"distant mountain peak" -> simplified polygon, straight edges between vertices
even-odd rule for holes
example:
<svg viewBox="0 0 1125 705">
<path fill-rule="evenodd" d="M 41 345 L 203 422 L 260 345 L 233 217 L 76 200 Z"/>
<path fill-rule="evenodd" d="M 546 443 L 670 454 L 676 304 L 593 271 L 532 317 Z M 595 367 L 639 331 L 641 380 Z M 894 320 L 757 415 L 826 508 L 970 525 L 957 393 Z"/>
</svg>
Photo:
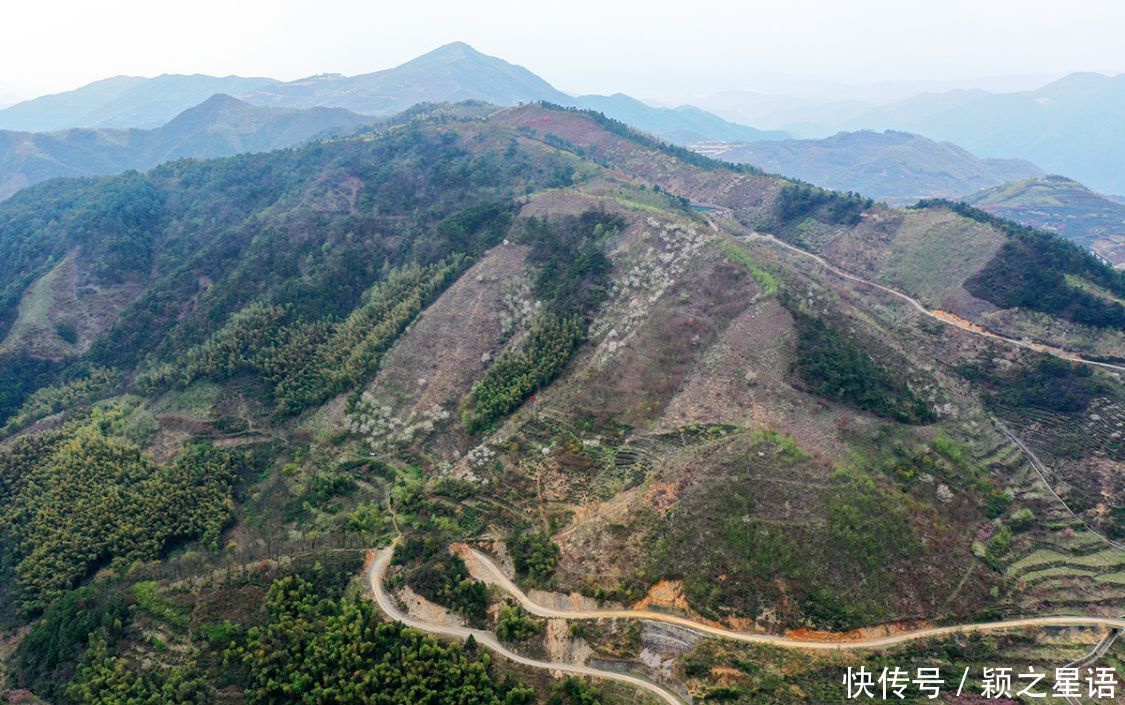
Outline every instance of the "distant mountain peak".
<svg viewBox="0 0 1125 705">
<path fill-rule="evenodd" d="M 153 128 L 174 121 L 176 128 L 203 125 L 216 118 L 240 119 L 244 125 L 266 117 L 249 107 L 296 110 L 340 108 L 368 116 L 388 116 L 406 111 L 417 105 L 476 101 L 502 107 L 538 101 L 597 110 L 638 129 L 682 145 L 701 141 L 746 142 L 787 137 L 786 133 L 760 130 L 726 121 L 693 105 L 659 109 L 618 91 L 610 96 L 570 96 L 526 68 L 479 51 L 464 41 L 453 41 L 391 68 L 350 76 L 322 73 L 283 83 L 266 79 L 217 78 L 198 75 L 167 74 L 154 78 L 121 78 L 77 90 L 71 96 L 34 101 L 0 112 L 0 127 L 31 132 L 80 126 Z"/>
<path fill-rule="evenodd" d="M 166 123 L 165 127 L 174 129 L 178 126 L 205 123 L 213 120 L 222 115 L 234 112 L 253 112 L 266 113 L 271 111 L 282 112 L 275 109 L 257 107 L 236 98 L 228 94 L 217 93 L 199 104 L 184 111 Z"/>
<path fill-rule="evenodd" d="M 196 110 L 208 107 L 231 105 L 246 105 L 246 103 L 228 94 L 222 93 L 217 93 L 212 96 L 190 110 Z"/>
<path fill-rule="evenodd" d="M 483 54 L 467 43 L 462 41 L 453 41 L 438 47 L 421 56 L 432 55 L 449 55 L 453 54 L 468 55 L 476 55 L 485 56 Z"/>
<path fill-rule="evenodd" d="M 216 93 L 241 94 L 275 82 L 271 79 L 249 78 L 235 76 L 217 77 L 202 75 L 164 74 L 153 78 L 121 76 L 96 82 L 74 90 L 22 102 L 0 111 L 0 129 L 33 132 L 46 132 L 79 127 L 102 128 L 154 128 L 164 124 L 183 111 L 204 101 Z"/>
<path fill-rule="evenodd" d="M 504 60 L 481 52 L 464 42 L 456 41 L 438 47 L 426 53 L 412 59 L 399 66 L 385 71 L 393 71 L 414 65 L 423 65 L 468 62 L 476 64 L 493 63 L 506 66 L 516 66 Z"/>
</svg>

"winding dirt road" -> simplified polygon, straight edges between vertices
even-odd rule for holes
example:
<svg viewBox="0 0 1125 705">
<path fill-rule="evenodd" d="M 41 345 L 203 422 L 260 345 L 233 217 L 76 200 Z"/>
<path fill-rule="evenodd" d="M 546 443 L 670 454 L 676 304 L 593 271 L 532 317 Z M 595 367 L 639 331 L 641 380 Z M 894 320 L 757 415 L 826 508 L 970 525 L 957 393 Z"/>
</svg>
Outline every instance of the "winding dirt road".
<svg viewBox="0 0 1125 705">
<path fill-rule="evenodd" d="M 414 619 L 401 610 L 394 599 L 386 590 L 383 582 L 393 554 L 393 547 L 379 551 L 367 570 L 370 587 L 378 607 L 392 619 L 410 627 L 432 634 L 464 640 L 472 636 L 477 643 L 510 661 L 535 668 L 617 681 L 639 688 L 651 693 L 670 705 L 684 705 L 685 701 L 670 690 L 644 679 L 624 673 L 607 671 L 577 664 L 543 661 L 526 657 L 512 651 L 502 644 L 491 632 L 463 627 L 429 624 Z"/>
<path fill-rule="evenodd" d="M 1049 616 L 926 628 L 887 636 L 845 641 L 819 641 L 798 639 L 771 634 L 743 632 L 718 627 L 671 614 L 642 610 L 621 609 L 601 610 L 557 610 L 532 601 L 488 556 L 470 547 L 463 547 L 461 554 L 474 578 L 495 586 L 512 596 L 530 613 L 543 618 L 578 620 L 603 619 L 637 619 L 672 624 L 698 633 L 739 642 L 793 648 L 831 651 L 878 649 L 921 639 L 952 635 L 1024 628 L 1077 626 L 1090 627 L 1125 628 L 1125 618 Z"/>
<path fill-rule="evenodd" d="M 1071 362 L 1095 366 L 1116 371 L 1125 372 L 1125 366 L 1090 360 L 1065 350 L 1051 346 L 1023 341 L 971 326 L 956 319 L 940 316 L 912 297 L 889 287 L 876 283 L 853 274 L 830 263 L 820 256 L 784 242 L 773 236 L 755 232 L 749 234 L 738 236 L 747 239 L 765 241 L 800 255 L 810 258 L 826 269 L 841 277 L 879 290 L 894 296 L 906 302 L 917 311 L 942 323 L 976 335 L 988 338 L 1026 349 L 1048 354 Z"/>
<path fill-rule="evenodd" d="M 678 626 L 700 634 L 739 642 L 819 651 L 866 650 L 885 648 L 917 640 L 960 634 L 1000 631 L 1025 628 L 1060 627 L 1103 627 L 1113 630 L 1125 629 L 1125 618 L 1050 616 L 926 628 L 887 636 L 843 641 L 814 641 L 769 634 L 734 631 L 666 613 L 624 609 L 586 610 L 561 610 L 545 606 L 533 601 L 485 554 L 467 546 L 459 550 L 474 578 L 499 588 L 511 596 L 528 612 L 543 618 L 572 620 L 627 619 L 661 622 Z M 368 579 L 377 604 L 392 619 L 428 633 L 461 639 L 471 636 L 480 644 L 505 658 L 524 665 L 555 671 L 615 680 L 645 689 L 671 705 L 682 705 L 683 700 L 674 693 L 652 682 L 631 675 L 575 664 L 541 661 L 516 654 L 500 643 L 491 632 L 461 627 L 424 623 L 404 614 L 382 584 L 393 554 L 392 546 L 377 552 L 368 570 Z"/>
<path fill-rule="evenodd" d="M 1108 545 L 1116 549 L 1125 551 L 1125 544 L 1115 541 L 1100 533 L 1088 522 L 1071 508 L 1054 489 L 1047 478 L 1048 471 L 1046 467 L 1037 455 L 1013 432 L 999 418 L 993 418 L 993 421 L 1004 435 L 1015 444 L 1028 460 L 1033 469 L 1053 497 L 1066 511 L 1072 517 L 1083 524 L 1088 531 Z"/>
<path fill-rule="evenodd" d="M 1048 354 L 1071 362 L 1095 366 L 1116 371 L 1125 371 L 1125 366 L 1089 360 L 1068 351 L 1051 346 L 1027 342 L 1011 338 L 962 322 L 958 319 L 941 316 L 930 310 L 917 300 L 899 291 L 857 276 L 830 263 L 820 256 L 784 242 L 773 236 L 755 232 L 740 236 L 747 239 L 764 241 L 811 259 L 838 276 L 879 290 L 894 296 L 906 302 L 917 311 L 933 319 L 973 334 L 1027 349 Z M 1072 510 L 1053 488 L 1047 478 L 1046 468 L 1035 453 L 999 419 L 993 419 L 999 428 L 1023 453 L 1049 491 L 1071 516 L 1081 522 L 1087 530 L 1107 544 L 1120 550 L 1125 550 L 1125 545 L 1115 541 L 1098 532 L 1084 519 Z"/>
</svg>

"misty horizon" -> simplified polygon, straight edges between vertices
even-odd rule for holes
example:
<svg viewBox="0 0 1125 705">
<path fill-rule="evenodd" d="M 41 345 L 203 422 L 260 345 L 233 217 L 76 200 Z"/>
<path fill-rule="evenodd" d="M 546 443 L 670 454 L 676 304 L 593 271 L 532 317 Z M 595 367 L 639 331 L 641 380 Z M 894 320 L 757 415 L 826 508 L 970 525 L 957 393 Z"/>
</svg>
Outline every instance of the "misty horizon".
<svg viewBox="0 0 1125 705">
<path fill-rule="evenodd" d="M 147 6 L 130 0 L 117 0 L 97 7 L 23 7 L 8 9 L 10 27 L 50 27 L 50 31 L 15 32 L 0 49 L 0 64 L 10 68 L 0 76 L 0 104 L 71 90 L 106 77 L 181 74 L 260 76 L 287 81 L 328 73 L 358 75 L 391 68 L 450 42 L 463 41 L 483 53 L 527 68 L 563 91 L 575 95 L 623 92 L 665 105 L 731 91 L 752 91 L 816 99 L 894 100 L 914 93 L 969 88 L 1003 92 L 1031 89 L 1077 71 L 1112 75 L 1125 71 L 1115 28 L 1125 25 L 1125 7 L 1097 0 L 1074 2 L 1064 14 L 1046 3 L 949 3 L 938 8 L 908 8 L 886 0 L 866 4 L 862 9 L 801 2 L 778 8 L 730 7 L 720 3 L 697 3 L 689 12 L 680 7 L 612 5 L 578 2 L 560 13 L 546 8 L 537 13 L 501 0 L 466 8 L 436 2 L 376 8 L 351 0 L 327 0 L 312 12 L 297 3 L 279 3 L 268 12 L 207 0 L 192 7 Z"/>
</svg>

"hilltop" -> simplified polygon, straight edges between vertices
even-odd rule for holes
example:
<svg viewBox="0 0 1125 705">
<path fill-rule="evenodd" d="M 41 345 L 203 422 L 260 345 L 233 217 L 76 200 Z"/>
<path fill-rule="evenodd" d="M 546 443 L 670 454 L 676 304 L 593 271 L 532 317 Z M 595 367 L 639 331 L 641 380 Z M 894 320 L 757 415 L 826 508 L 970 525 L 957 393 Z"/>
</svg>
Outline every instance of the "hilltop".
<svg viewBox="0 0 1125 705">
<path fill-rule="evenodd" d="M 540 602 L 566 608 L 629 606 L 668 610 L 724 629 L 836 640 L 1025 615 L 1119 615 L 1124 602 L 1120 477 L 1125 279 L 1066 240 L 942 200 L 903 210 L 700 156 L 592 112 L 528 104 L 481 116 L 431 111 L 397 118 L 393 129 L 266 153 L 166 163 L 144 174 L 39 183 L 0 205 L 0 311 L 4 436 L 0 457 L 0 623 L 19 639 L 7 661 L 13 684 L 57 703 L 88 702 L 109 691 L 177 702 L 276 702 L 302 682 L 327 701 L 353 702 L 372 689 L 399 699 L 434 693 L 497 705 L 557 697 L 635 703 L 633 691 L 562 680 L 483 655 L 482 644 L 443 643 L 386 622 L 359 576 L 365 549 L 376 545 L 397 607 L 422 622 L 483 629 L 528 658 L 611 664 L 675 691 L 740 703 L 827 702 L 839 697 L 839 657 L 720 642 L 632 622 L 539 619 L 487 589 L 450 545 L 466 542 L 487 553 Z M 847 656 L 870 669 L 890 657 L 977 668 L 1004 652 L 1013 668 L 1088 652 L 1093 632 L 1070 629 L 972 637 L 950 635 L 897 652 Z"/>
<path fill-rule="evenodd" d="M 390 115 L 424 102 L 457 102 L 465 100 L 477 100 L 503 106 L 532 101 L 566 101 L 567 96 L 527 69 L 481 53 L 463 42 L 454 42 L 440 47 L 394 68 L 353 76 L 329 74 L 308 77 L 291 82 L 270 84 L 245 94 L 244 98 L 251 103 L 286 108 L 339 107 L 369 115 Z"/>
<path fill-rule="evenodd" d="M 970 194 L 963 200 L 993 214 L 1035 227 L 1053 231 L 1072 241 L 1089 248 L 1116 266 L 1125 266 L 1125 204 L 1095 192 L 1074 180 L 1062 176 L 1053 175 L 1024 180 Z"/>
<path fill-rule="evenodd" d="M 750 164 L 766 171 L 798 178 L 828 189 L 856 192 L 890 204 L 903 205 L 925 198 L 954 198 L 964 194 L 1014 181 L 1044 175 L 1042 171 L 1029 162 L 1017 159 L 979 159 L 960 147 L 947 142 L 936 142 L 919 135 L 887 130 L 881 133 L 868 131 L 845 132 L 820 140 L 780 140 L 747 144 L 698 145 L 693 148 L 728 161 Z"/>
</svg>

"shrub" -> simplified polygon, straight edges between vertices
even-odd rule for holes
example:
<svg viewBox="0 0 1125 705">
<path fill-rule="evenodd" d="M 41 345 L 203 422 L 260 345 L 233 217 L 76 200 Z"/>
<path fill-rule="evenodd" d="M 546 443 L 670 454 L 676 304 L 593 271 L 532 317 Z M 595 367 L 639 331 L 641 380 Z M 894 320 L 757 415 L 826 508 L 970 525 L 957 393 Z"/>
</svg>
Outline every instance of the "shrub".
<svg viewBox="0 0 1125 705">
<path fill-rule="evenodd" d="M 515 643 L 526 641 L 543 633 L 544 628 L 541 622 L 532 618 L 522 607 L 509 599 L 505 604 L 500 607 L 497 616 L 496 635 L 502 641 Z"/>
<path fill-rule="evenodd" d="M 583 681 L 572 677 L 568 677 L 557 683 L 552 687 L 550 695 L 547 701 L 547 705 L 602 705 L 605 701 L 599 691 Z"/>
<path fill-rule="evenodd" d="M 75 324 L 71 322 L 58 322 L 55 326 L 56 332 L 60 338 L 70 345 L 75 345 L 78 341 L 79 335 L 78 330 Z"/>
<path fill-rule="evenodd" d="M 1036 518 L 1034 513 L 1030 508 L 1022 507 L 1013 512 L 1009 519 L 1008 524 L 1013 531 L 1022 531 L 1026 530 L 1032 526 Z"/>
<path fill-rule="evenodd" d="M 483 583 L 473 580 L 460 556 L 450 553 L 447 546 L 437 537 L 431 536 L 422 537 L 411 536 L 396 546 L 393 560 L 396 565 L 405 566 L 405 582 L 421 596 L 433 602 L 446 607 L 476 623 L 482 623 L 487 612 L 488 602 L 487 589 Z"/>
<path fill-rule="evenodd" d="M 519 532 L 509 543 L 508 547 L 514 562 L 518 574 L 526 577 L 534 583 L 538 584 L 548 579 L 553 573 L 557 564 L 559 552 L 559 547 L 547 536 L 538 532 Z"/>
</svg>

